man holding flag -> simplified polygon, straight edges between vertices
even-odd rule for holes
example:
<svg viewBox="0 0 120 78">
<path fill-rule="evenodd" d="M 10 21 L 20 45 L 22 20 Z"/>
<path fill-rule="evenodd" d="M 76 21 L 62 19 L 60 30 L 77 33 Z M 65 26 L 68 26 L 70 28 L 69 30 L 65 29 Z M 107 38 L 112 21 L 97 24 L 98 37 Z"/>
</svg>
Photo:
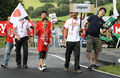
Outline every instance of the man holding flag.
<svg viewBox="0 0 120 78">
<path fill-rule="evenodd" d="M 12 14 L 11 17 L 10 21 L 13 23 L 14 31 L 15 35 L 16 49 L 16 58 L 17 68 L 21 68 L 21 46 L 23 46 L 23 68 L 26 68 L 24 69 L 28 68 L 27 64 L 28 56 L 28 38 L 30 42 L 31 41 L 30 32 L 29 28 L 30 28 L 29 22 L 25 19 L 26 15 L 27 17 L 28 15 L 20 3 L 18 5 Z"/>
</svg>

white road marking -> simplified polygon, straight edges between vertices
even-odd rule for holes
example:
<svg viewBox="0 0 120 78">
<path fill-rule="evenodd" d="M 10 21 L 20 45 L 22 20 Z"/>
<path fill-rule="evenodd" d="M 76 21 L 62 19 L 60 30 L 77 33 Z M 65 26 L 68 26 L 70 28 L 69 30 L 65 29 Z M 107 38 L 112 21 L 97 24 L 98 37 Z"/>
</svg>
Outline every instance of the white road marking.
<svg viewBox="0 0 120 78">
<path fill-rule="evenodd" d="M 93 68 L 94 71 L 106 74 L 117 77 L 120 77 L 119 75 L 117 75 L 106 72 L 94 69 Z M 63 58 L 57 55 L 52 54 L 48 54 L 50 55 L 60 59 L 64 61 L 65 61 L 65 58 Z M 84 68 L 88 68 L 88 67 L 84 65 L 79 65 Z M 74 62 L 69 62 L 73 65 L 74 65 Z"/>
</svg>

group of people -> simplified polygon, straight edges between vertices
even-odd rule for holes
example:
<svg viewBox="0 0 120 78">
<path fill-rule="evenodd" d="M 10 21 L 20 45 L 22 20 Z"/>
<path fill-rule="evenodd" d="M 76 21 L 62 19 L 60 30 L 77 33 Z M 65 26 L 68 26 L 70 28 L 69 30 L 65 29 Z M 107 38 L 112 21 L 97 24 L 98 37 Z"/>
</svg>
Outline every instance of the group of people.
<svg viewBox="0 0 120 78">
<path fill-rule="evenodd" d="M 87 69 L 91 69 L 97 67 L 96 62 L 97 64 L 98 53 L 101 52 L 101 43 L 99 35 L 100 33 L 100 29 L 101 27 L 104 31 L 105 30 L 103 26 L 104 21 L 102 18 L 105 14 L 106 13 L 106 9 L 104 8 L 100 8 L 99 11 L 98 15 L 93 15 L 89 17 L 83 26 L 84 27 L 80 27 L 80 20 L 85 19 L 83 18 L 77 18 L 78 13 L 76 12 L 70 12 L 70 19 L 67 20 L 64 25 L 63 38 L 63 44 L 66 44 L 65 62 L 64 67 L 64 71 L 68 71 L 69 69 L 69 64 L 72 52 L 73 50 L 74 54 L 74 66 L 75 72 L 81 73 L 79 62 L 80 62 L 80 32 L 84 34 L 85 34 L 85 28 L 84 28 L 89 22 L 89 24 L 86 31 L 87 43 L 87 47 L 88 57 L 90 64 Z M 28 42 L 31 42 L 30 30 L 30 26 L 27 20 L 23 18 L 22 18 L 17 22 L 13 24 L 9 23 L 8 23 L 5 29 L 6 35 L 6 52 L 4 57 L 3 62 L 1 65 L 1 67 L 6 68 L 8 67 L 8 62 L 10 55 L 12 49 L 14 45 L 14 40 L 13 38 L 15 37 L 16 55 L 16 60 L 17 68 L 21 68 L 22 67 L 26 69 L 27 68 L 28 68 L 27 64 L 28 56 Z M 40 15 L 41 16 L 41 20 L 37 22 L 36 27 L 34 25 L 35 33 L 38 37 L 38 45 L 37 50 L 39 53 L 39 57 L 40 61 L 39 70 L 43 71 L 47 69 L 47 67 L 44 61 L 46 57 L 47 51 L 48 53 L 48 49 L 52 44 L 52 38 L 51 31 L 54 30 L 54 26 L 51 23 L 47 18 L 47 13 L 46 11 L 42 11 Z M 21 46 L 23 46 L 23 66 L 21 63 Z M 94 50 L 94 62 L 92 59 L 92 50 Z M 9 20 L 10 16 L 8 19 Z"/>
</svg>

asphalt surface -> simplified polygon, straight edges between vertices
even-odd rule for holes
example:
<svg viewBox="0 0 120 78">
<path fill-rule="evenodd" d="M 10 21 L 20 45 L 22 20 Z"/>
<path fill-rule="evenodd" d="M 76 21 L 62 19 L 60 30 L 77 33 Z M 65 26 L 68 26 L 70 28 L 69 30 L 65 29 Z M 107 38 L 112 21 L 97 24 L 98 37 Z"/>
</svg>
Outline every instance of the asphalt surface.
<svg viewBox="0 0 120 78">
<path fill-rule="evenodd" d="M 82 65 L 81 67 L 81 71 L 84 73 L 76 73 L 74 72 L 73 57 L 71 57 L 71 63 L 69 68 L 69 72 L 64 72 L 63 67 L 64 69 L 64 58 L 65 50 L 64 48 L 54 49 L 53 48 L 49 50 L 49 52 L 47 56 L 46 62 L 48 69 L 44 72 L 40 72 L 42 71 L 38 70 L 39 64 L 39 58 L 38 54 L 36 50 L 36 48 L 30 48 L 29 50 L 28 67 L 30 68 L 26 69 L 17 69 L 16 66 L 15 57 L 15 53 L 13 50 L 10 57 L 9 64 L 8 68 L 1 68 L 0 66 L 0 78 L 120 78 L 120 77 L 115 76 L 108 74 L 103 73 L 95 71 L 90 71 L 85 67 L 90 64 L 89 63 L 86 55 L 85 52 L 81 52 L 80 63 Z M 1 50 L 0 48 L 0 64 L 2 63 L 3 57 L 5 50 L 3 47 Z M 99 66 L 103 64 L 98 63 Z"/>
</svg>

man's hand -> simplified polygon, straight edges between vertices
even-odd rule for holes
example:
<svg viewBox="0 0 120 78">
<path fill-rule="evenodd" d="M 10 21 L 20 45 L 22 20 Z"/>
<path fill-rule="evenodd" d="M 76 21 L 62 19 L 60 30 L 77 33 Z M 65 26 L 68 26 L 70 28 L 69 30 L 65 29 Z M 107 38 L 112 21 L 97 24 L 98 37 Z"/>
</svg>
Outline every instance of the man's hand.
<svg viewBox="0 0 120 78">
<path fill-rule="evenodd" d="M 102 32 L 104 33 L 109 29 L 103 29 Z"/>
<path fill-rule="evenodd" d="M 18 36 L 17 35 L 17 40 L 20 41 L 21 41 L 21 38 Z"/>
<path fill-rule="evenodd" d="M 80 27 L 80 31 L 83 31 L 82 27 L 81 29 Z"/>
<path fill-rule="evenodd" d="M 51 47 L 53 43 L 51 42 L 53 41 L 50 41 L 50 45 Z"/>
<path fill-rule="evenodd" d="M 63 40 L 64 41 L 62 41 L 65 46 L 66 41 L 64 37 Z"/>
<path fill-rule="evenodd" d="M 29 38 L 28 42 L 31 43 L 31 38 Z"/>
<path fill-rule="evenodd" d="M 5 43 L 6 45 L 6 40 L 4 41 Z"/>
</svg>

